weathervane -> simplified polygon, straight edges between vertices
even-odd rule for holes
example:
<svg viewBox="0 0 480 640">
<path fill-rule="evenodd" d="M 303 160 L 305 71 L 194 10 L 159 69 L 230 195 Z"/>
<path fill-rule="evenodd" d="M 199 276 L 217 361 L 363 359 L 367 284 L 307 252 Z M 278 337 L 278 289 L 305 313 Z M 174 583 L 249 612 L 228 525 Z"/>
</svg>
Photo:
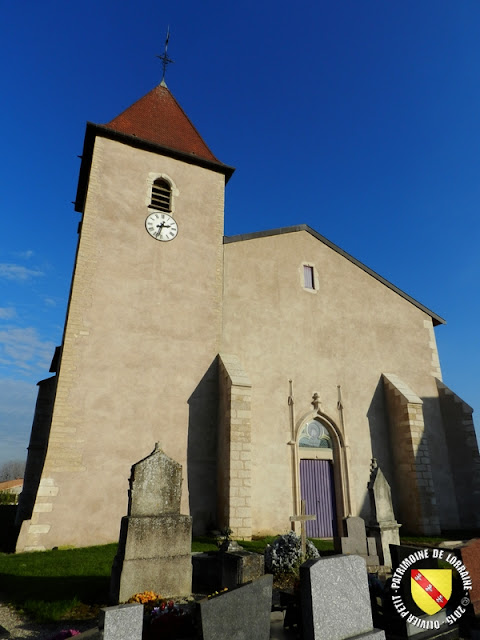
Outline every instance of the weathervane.
<svg viewBox="0 0 480 640">
<path fill-rule="evenodd" d="M 166 87 L 165 78 L 166 69 L 169 63 L 174 63 L 174 61 L 169 58 L 167 54 L 167 51 L 169 39 L 169 25 L 167 29 L 167 34 L 166 36 L 164 54 L 155 56 L 162 61 L 163 71 L 161 85 Z"/>
</svg>

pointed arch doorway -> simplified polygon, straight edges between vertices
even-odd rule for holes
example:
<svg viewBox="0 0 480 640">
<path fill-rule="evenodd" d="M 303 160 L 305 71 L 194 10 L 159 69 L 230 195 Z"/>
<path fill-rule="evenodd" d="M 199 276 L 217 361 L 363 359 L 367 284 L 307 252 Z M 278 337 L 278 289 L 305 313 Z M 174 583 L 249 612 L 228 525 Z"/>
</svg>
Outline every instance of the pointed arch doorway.
<svg viewBox="0 0 480 640">
<path fill-rule="evenodd" d="M 300 431 L 298 442 L 300 493 L 301 499 L 306 501 L 306 513 L 316 515 L 316 520 L 307 521 L 306 526 L 307 536 L 317 538 L 329 538 L 337 535 L 337 511 L 333 462 L 333 447 L 331 438 L 328 431 L 318 418 L 307 422 Z"/>
</svg>

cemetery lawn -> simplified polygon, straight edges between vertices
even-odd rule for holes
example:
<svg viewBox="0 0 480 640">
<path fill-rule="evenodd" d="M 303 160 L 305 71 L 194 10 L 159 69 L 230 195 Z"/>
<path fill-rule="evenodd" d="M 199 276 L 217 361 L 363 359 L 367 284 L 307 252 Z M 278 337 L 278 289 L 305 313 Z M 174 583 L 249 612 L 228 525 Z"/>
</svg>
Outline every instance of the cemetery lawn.
<svg viewBox="0 0 480 640">
<path fill-rule="evenodd" d="M 256 538 L 250 541 L 239 541 L 239 544 L 247 550 L 253 552 L 263 554 L 267 545 L 272 544 L 277 536 L 266 536 L 261 538 Z M 321 539 L 309 538 L 320 552 L 329 552 L 334 550 L 334 544 L 332 539 Z"/>
<path fill-rule="evenodd" d="M 29 615 L 38 622 L 49 622 L 64 619 L 73 619 L 97 617 L 99 609 L 107 604 L 112 563 L 117 549 L 117 542 L 107 545 L 82 548 L 15 554 L 0 553 L 0 600 L 8 602 Z M 267 545 L 273 542 L 276 536 L 268 536 L 250 541 L 238 541 L 245 549 L 262 554 Z M 210 551 L 218 548 L 214 538 L 204 536 L 195 538 L 192 543 L 192 551 Z M 427 544 L 434 545 L 447 538 L 402 538 L 402 544 Z M 333 540 L 312 539 L 322 555 L 333 554 Z"/>
<path fill-rule="evenodd" d="M 7 601 L 39 622 L 48 622 L 66 619 L 97 617 L 99 608 L 108 604 L 108 595 L 112 563 L 117 549 L 117 543 L 105 545 L 81 548 L 14 554 L 0 553 L 0 592 L 2 600 Z M 218 549 L 215 539 L 205 536 L 193 538 L 192 551 L 209 551 Z M 276 537 L 272 536 L 250 541 L 240 541 L 241 545 L 248 550 L 263 553 L 267 544 L 271 543 Z M 332 541 L 313 540 L 320 551 L 333 549 Z"/>
<path fill-rule="evenodd" d="M 0 592 L 7 601 L 39 622 L 56 621 L 66 617 L 74 618 L 91 617 L 98 615 L 99 608 L 107 604 L 111 567 L 118 546 L 114 544 L 74 549 L 61 549 L 52 551 L 11 554 L 0 553 Z"/>
<path fill-rule="evenodd" d="M 7 601 L 39 622 L 51 622 L 63 619 L 96 617 L 100 608 L 107 605 L 112 563 L 118 547 L 117 542 L 107 545 L 40 552 L 13 554 L 0 553 L 0 593 L 2 601 Z M 209 537 L 197 537 L 192 544 L 192 551 L 219 550 L 215 540 Z"/>
</svg>

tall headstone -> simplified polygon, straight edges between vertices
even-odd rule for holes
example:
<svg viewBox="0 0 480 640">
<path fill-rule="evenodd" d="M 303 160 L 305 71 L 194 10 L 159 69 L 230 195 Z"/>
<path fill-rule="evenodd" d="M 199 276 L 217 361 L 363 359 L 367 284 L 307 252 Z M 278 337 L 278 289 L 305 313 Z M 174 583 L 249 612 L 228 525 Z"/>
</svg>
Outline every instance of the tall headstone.
<svg viewBox="0 0 480 640">
<path fill-rule="evenodd" d="M 301 603 L 302 609 L 303 635 L 304 640 L 353 640 L 361 636 L 362 640 L 385 640 L 385 631 L 373 628 L 372 615 L 366 567 L 363 558 L 353 556 L 333 556 L 310 560 L 304 563 L 300 568 Z"/>
<path fill-rule="evenodd" d="M 394 513 L 390 486 L 374 457 L 372 460 L 371 475 L 368 487 L 371 510 L 371 521 L 369 527 L 369 531 L 375 539 L 377 551 L 381 564 L 387 566 L 392 567 L 392 562 L 389 544 L 400 545 L 399 529 L 401 525 L 397 523 Z"/>
<path fill-rule="evenodd" d="M 128 515 L 122 518 L 118 551 L 112 568 L 111 595 L 112 602 L 123 602 L 136 593 L 151 590 L 165 597 L 190 595 L 192 582 L 191 543 L 191 532 L 192 520 L 190 516 L 180 514 L 182 467 L 163 452 L 157 443 L 152 454 L 134 465 L 131 470 Z"/>
</svg>

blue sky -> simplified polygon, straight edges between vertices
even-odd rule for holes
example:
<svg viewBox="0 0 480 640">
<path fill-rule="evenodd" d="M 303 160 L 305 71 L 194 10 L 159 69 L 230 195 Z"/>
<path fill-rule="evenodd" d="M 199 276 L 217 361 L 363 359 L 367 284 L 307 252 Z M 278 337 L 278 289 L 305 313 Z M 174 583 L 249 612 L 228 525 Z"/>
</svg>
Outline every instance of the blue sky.
<svg viewBox="0 0 480 640">
<path fill-rule="evenodd" d="M 0 235 L 0 462 L 25 457 L 36 395 L 36 381 L 47 377 L 54 346 L 60 344 L 75 252 L 78 215 L 73 210 L 85 122 L 106 123 L 161 81 L 161 64 L 154 56 L 162 52 L 166 29 L 170 24 L 168 86 L 219 159 L 237 168 L 226 192 L 226 235 L 306 223 L 449 321 L 436 330 L 444 381 L 480 413 L 478 317 L 480 313 L 479 279 L 480 129 L 480 3 L 476 0 L 344 0 L 290 3 L 283 0 L 229 3 L 213 1 L 83 0 L 80 4 L 54 0 L 1 0 L 0 57 L 2 69 Z"/>
</svg>

